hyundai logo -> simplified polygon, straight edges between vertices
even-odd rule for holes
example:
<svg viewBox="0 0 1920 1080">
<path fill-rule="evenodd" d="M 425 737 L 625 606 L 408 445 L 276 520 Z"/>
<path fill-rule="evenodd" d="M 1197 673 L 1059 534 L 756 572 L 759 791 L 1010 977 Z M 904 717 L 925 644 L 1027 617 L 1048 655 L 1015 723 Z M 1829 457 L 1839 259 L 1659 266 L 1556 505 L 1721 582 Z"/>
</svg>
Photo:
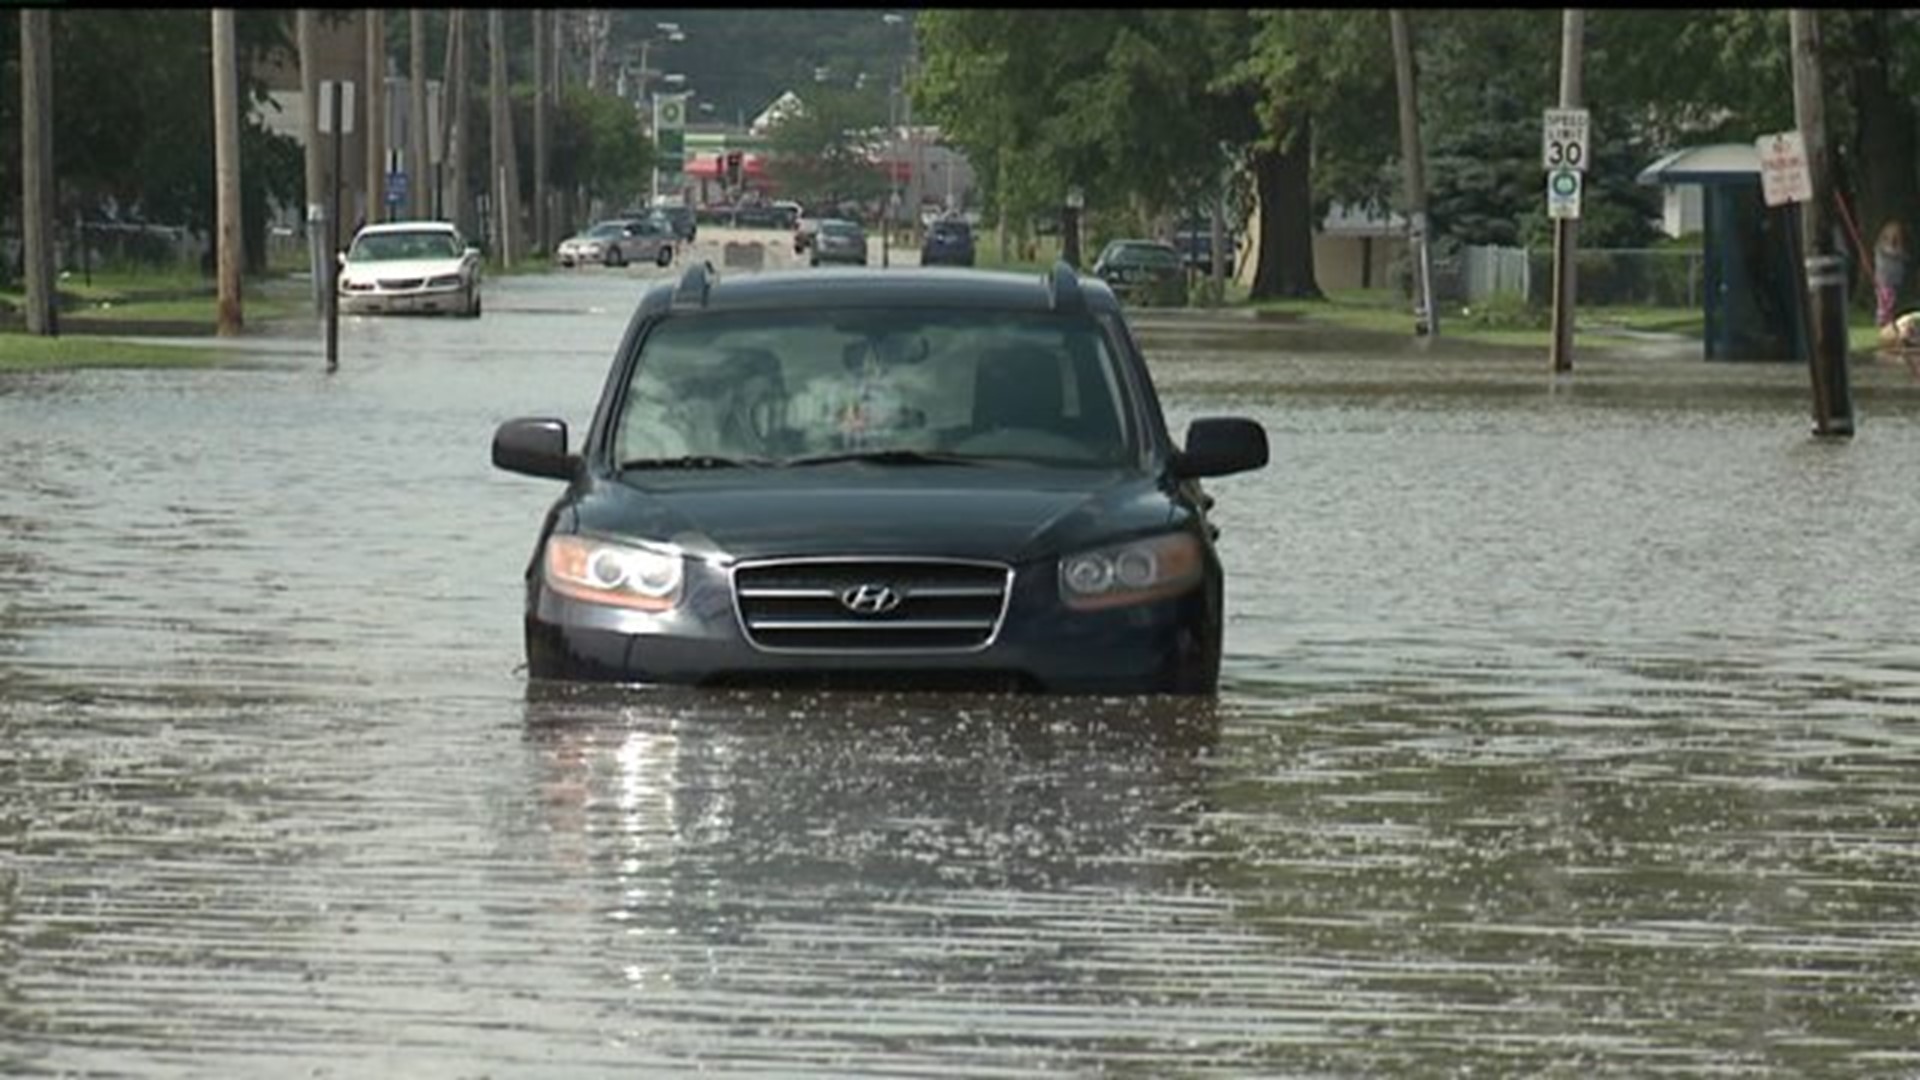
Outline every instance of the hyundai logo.
<svg viewBox="0 0 1920 1080">
<path fill-rule="evenodd" d="M 839 595 L 839 600 L 843 607 L 853 613 L 865 616 L 875 616 L 890 613 L 899 607 L 903 600 L 903 595 L 887 585 L 871 584 L 862 584 L 843 590 Z"/>
</svg>

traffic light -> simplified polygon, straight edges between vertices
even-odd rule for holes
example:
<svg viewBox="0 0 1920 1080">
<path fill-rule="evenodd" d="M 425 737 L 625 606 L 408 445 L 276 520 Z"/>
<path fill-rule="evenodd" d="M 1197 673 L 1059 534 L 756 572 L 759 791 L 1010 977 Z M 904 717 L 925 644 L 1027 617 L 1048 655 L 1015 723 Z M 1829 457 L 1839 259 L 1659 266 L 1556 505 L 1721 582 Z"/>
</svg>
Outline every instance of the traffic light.
<svg viewBox="0 0 1920 1080">
<path fill-rule="evenodd" d="M 726 156 L 726 170 L 727 180 L 730 186 L 738 187 L 741 182 L 743 162 L 743 155 L 741 151 L 729 151 Z"/>
</svg>

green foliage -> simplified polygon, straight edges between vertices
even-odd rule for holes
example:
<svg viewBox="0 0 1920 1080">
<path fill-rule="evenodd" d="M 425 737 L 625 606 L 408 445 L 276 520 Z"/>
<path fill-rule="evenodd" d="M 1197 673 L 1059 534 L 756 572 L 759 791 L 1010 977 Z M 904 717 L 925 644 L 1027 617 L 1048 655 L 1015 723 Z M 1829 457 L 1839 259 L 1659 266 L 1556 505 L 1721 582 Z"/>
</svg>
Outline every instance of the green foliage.
<svg viewBox="0 0 1920 1080">
<path fill-rule="evenodd" d="M 770 173 L 785 195 L 808 206 L 836 206 L 843 202 L 868 202 L 886 195 L 889 184 L 883 169 L 876 167 L 873 155 L 885 121 L 885 102 L 877 95 L 819 85 L 806 93 L 801 110 L 785 118 L 770 134 Z"/>
</svg>

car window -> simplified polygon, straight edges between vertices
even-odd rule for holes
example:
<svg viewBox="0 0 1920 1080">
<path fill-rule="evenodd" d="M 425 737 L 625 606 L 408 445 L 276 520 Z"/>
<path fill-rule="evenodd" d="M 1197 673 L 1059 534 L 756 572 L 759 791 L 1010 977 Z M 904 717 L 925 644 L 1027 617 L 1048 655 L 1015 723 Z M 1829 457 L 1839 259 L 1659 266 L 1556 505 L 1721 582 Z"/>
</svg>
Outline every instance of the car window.
<svg viewBox="0 0 1920 1080">
<path fill-rule="evenodd" d="M 1105 468 L 1127 460 L 1132 436 L 1126 417 L 1124 381 L 1113 348 L 1097 322 L 1084 315 L 967 310 L 886 308 L 860 311 L 722 312 L 667 317 L 645 337 L 615 430 L 613 451 L 618 462 L 687 456 L 780 461 L 841 452 L 909 451 Z"/>
<path fill-rule="evenodd" d="M 1179 256 L 1173 249 L 1155 245 L 1132 244 L 1123 246 L 1113 261 L 1133 265 L 1170 267 L 1179 265 Z"/>
<path fill-rule="evenodd" d="M 458 238 L 447 232 L 418 232 L 390 232 L 363 234 L 356 239 L 348 254 L 349 261 L 363 261 L 367 262 L 460 257 L 464 252 Z"/>
<path fill-rule="evenodd" d="M 625 228 L 622 222 L 603 222 L 593 226 L 588 232 L 589 236 L 597 238 L 607 238 L 621 235 Z"/>
</svg>

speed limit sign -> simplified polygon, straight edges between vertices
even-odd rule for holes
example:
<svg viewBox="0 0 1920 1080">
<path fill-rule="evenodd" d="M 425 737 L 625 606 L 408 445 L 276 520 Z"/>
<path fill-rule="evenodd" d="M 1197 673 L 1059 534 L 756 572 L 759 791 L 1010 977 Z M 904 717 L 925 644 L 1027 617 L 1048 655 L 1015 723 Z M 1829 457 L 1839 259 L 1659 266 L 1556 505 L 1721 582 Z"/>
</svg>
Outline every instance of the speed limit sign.
<svg viewBox="0 0 1920 1080">
<path fill-rule="evenodd" d="M 1589 115 L 1586 109 L 1549 109 L 1544 112 L 1543 133 L 1543 168 L 1550 170 L 1564 169 L 1585 170 L 1589 157 Z"/>
</svg>

